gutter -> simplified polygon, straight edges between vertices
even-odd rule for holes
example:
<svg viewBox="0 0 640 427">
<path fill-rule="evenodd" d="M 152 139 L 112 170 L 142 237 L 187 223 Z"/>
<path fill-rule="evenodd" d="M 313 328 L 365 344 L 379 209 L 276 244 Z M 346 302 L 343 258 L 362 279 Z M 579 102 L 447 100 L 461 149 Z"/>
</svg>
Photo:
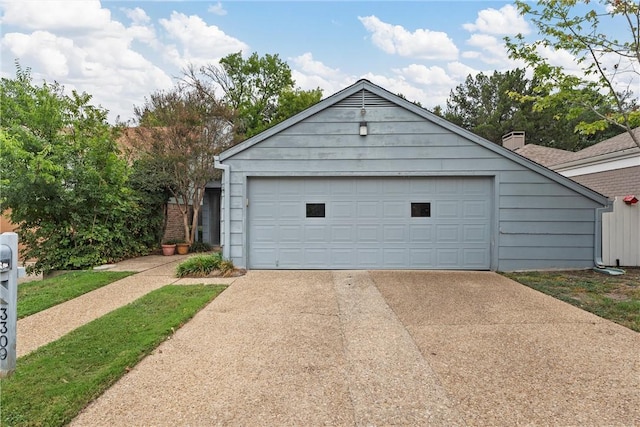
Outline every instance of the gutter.
<svg viewBox="0 0 640 427">
<path fill-rule="evenodd" d="M 602 214 L 613 211 L 613 203 L 610 199 L 607 205 L 601 208 L 596 208 L 595 228 L 595 232 L 594 237 L 595 237 L 594 248 L 594 263 L 597 268 L 603 268 L 605 267 L 604 263 L 602 259 Z"/>
<path fill-rule="evenodd" d="M 222 203 L 223 211 L 223 228 L 222 251 L 223 258 L 229 259 L 230 253 L 230 179 L 230 166 L 225 164 L 220 163 L 219 156 L 214 156 L 214 167 L 223 171 L 223 205 Z"/>
</svg>

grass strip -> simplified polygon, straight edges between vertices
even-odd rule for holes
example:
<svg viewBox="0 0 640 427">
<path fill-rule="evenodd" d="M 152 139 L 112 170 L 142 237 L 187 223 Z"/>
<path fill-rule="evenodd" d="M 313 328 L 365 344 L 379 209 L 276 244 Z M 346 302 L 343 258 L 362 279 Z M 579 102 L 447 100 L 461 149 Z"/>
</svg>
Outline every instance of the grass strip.
<svg viewBox="0 0 640 427">
<path fill-rule="evenodd" d="M 606 276 L 598 273 L 577 271 L 579 272 L 540 272 L 502 273 L 507 277 L 527 286 L 601 317 L 617 323 L 640 333 L 640 283 L 637 278 L 626 276 Z"/>
<path fill-rule="evenodd" d="M 181 286 L 169 285 L 154 291 L 75 330 L 61 338 L 17 360 L 17 371 L 9 378 L 0 381 L 0 426 L 59 426 L 67 424 L 89 403 L 96 398 L 153 350 L 177 329 L 186 322 L 223 290 L 225 286 L 197 285 Z"/>
<path fill-rule="evenodd" d="M 135 273 L 131 272 L 77 271 L 68 273 L 62 275 L 47 279 L 22 283 L 18 287 L 18 302 L 17 307 L 18 319 L 31 315 L 84 294 L 131 275 Z"/>
</svg>

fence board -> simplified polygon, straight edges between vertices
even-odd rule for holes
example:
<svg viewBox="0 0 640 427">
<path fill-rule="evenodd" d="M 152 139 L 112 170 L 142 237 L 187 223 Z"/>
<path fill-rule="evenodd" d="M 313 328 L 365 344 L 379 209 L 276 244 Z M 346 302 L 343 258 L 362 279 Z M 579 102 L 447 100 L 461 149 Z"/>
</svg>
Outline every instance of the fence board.
<svg viewBox="0 0 640 427">
<path fill-rule="evenodd" d="M 602 228 L 603 234 L 602 246 L 603 252 L 603 262 L 609 266 L 616 266 L 619 261 L 619 266 L 640 266 L 640 204 L 626 205 L 623 201 L 621 197 L 617 197 L 614 202 L 613 212 L 603 214 Z"/>
</svg>

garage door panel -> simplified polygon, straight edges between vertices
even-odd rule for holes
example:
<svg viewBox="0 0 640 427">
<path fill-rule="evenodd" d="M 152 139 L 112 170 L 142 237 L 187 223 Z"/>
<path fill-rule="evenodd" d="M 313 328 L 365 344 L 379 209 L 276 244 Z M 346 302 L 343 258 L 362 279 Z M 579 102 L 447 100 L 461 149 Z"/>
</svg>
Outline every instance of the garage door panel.
<svg viewBox="0 0 640 427">
<path fill-rule="evenodd" d="M 356 207 L 356 215 L 358 219 L 376 219 L 376 220 L 380 218 L 379 205 L 379 201 L 366 201 L 362 202 L 357 202 Z"/>
<path fill-rule="evenodd" d="M 278 204 L 278 212 L 279 218 L 284 219 L 282 220 L 291 219 L 298 220 L 302 211 L 302 204 L 299 202 L 282 202 Z M 260 217 L 264 219 L 264 216 Z"/>
<path fill-rule="evenodd" d="M 438 201 L 435 205 L 435 218 L 439 219 L 443 219 L 448 218 L 455 219 L 459 218 L 459 209 L 460 205 L 459 201 Z"/>
<path fill-rule="evenodd" d="M 375 196 L 380 194 L 380 181 L 373 179 L 363 179 L 361 180 L 356 180 L 356 193 L 359 195 L 368 195 Z"/>
<path fill-rule="evenodd" d="M 255 268 L 272 268 L 276 267 L 276 251 L 270 249 L 266 249 L 256 248 L 251 252 L 252 258 L 252 262 Z"/>
<path fill-rule="evenodd" d="M 486 201 L 470 201 L 466 200 L 462 202 L 463 218 L 467 218 L 472 219 L 474 218 L 483 219 L 487 217 L 489 212 L 489 203 Z"/>
<path fill-rule="evenodd" d="M 356 264 L 362 268 L 380 268 L 380 265 L 382 265 L 381 248 L 356 248 Z"/>
<path fill-rule="evenodd" d="M 488 269 L 490 265 L 490 244 L 492 205 L 491 199 L 492 189 L 491 180 L 487 178 L 419 177 L 310 177 L 306 178 L 250 178 L 248 182 L 250 204 L 247 217 L 249 246 L 248 263 L 250 268 L 324 269 L 328 268 L 350 269 L 407 268 Z M 325 217 L 306 218 L 306 203 L 324 203 Z M 412 216 L 411 203 L 431 203 L 430 216 Z M 412 215 L 421 215 L 424 211 L 414 211 Z"/>
<path fill-rule="evenodd" d="M 304 230 L 304 241 L 308 243 L 325 243 L 329 241 L 328 226 L 324 225 L 305 225 Z"/>
<path fill-rule="evenodd" d="M 455 180 L 451 180 L 446 179 L 442 180 L 436 181 L 436 193 L 440 195 L 451 196 L 459 193 L 458 184 L 459 186 L 459 181 L 454 179 Z"/>
<path fill-rule="evenodd" d="M 355 204 L 353 201 L 335 201 L 337 202 L 332 202 L 328 213 L 328 216 L 334 219 L 344 219 L 350 222 L 356 217 Z"/>
<path fill-rule="evenodd" d="M 476 225 L 469 225 L 467 224 L 462 226 L 463 230 L 463 240 L 468 243 L 485 243 L 488 239 L 488 227 L 482 224 Z"/>
<path fill-rule="evenodd" d="M 408 265 L 407 254 L 407 250 L 403 248 L 383 248 L 383 260 L 385 266 L 389 268 L 406 268 Z"/>
<path fill-rule="evenodd" d="M 486 185 L 485 180 L 471 179 L 467 179 L 462 181 L 462 195 L 480 195 L 489 196 L 490 194 L 491 187 Z"/>
<path fill-rule="evenodd" d="M 427 243 L 432 241 L 432 225 L 422 225 L 410 224 L 410 241 L 414 243 Z"/>
<path fill-rule="evenodd" d="M 460 241 L 459 234 L 459 226 L 456 224 L 452 225 L 440 225 L 436 226 L 436 243 L 440 244 L 445 243 L 452 243 L 450 242 L 456 243 Z"/>
<path fill-rule="evenodd" d="M 403 219 L 408 217 L 409 207 L 407 203 L 400 201 L 389 201 L 387 202 L 383 202 L 383 215 L 384 219 Z"/>
<path fill-rule="evenodd" d="M 350 243 L 354 241 L 355 237 L 355 225 L 335 225 L 331 227 L 331 242 L 336 243 Z"/>
<path fill-rule="evenodd" d="M 406 225 L 383 225 L 383 243 L 400 243 L 408 241 L 406 234 Z"/>
<path fill-rule="evenodd" d="M 303 249 L 304 259 L 304 264 L 308 268 L 323 268 L 329 263 L 330 257 L 330 252 L 328 248 L 309 247 Z"/>
<path fill-rule="evenodd" d="M 381 241 L 379 234 L 380 225 L 357 225 L 357 243 L 377 243 Z"/>
<path fill-rule="evenodd" d="M 272 241 L 279 241 L 283 243 L 292 243 L 297 244 L 300 239 L 300 235 L 303 229 L 303 227 L 299 225 L 280 225 L 278 228 L 278 234 L 273 236 L 272 237 Z"/>
<path fill-rule="evenodd" d="M 418 248 L 420 249 L 412 248 L 409 251 L 409 258 L 410 262 L 409 264 L 410 268 L 417 268 L 417 266 L 434 266 L 435 264 L 433 258 L 434 251 L 432 249 Z"/>
<path fill-rule="evenodd" d="M 448 249 L 442 248 L 437 248 L 436 253 L 437 267 L 442 268 L 457 268 L 460 264 L 459 253 L 459 249 L 455 248 Z"/>
<path fill-rule="evenodd" d="M 466 248 L 462 250 L 463 256 L 463 261 L 465 265 L 474 266 L 477 268 L 483 268 L 488 262 L 488 255 L 484 249 L 476 249 Z"/>
<path fill-rule="evenodd" d="M 277 239 L 277 227 L 271 224 L 265 225 L 256 225 L 252 234 L 254 240 L 259 243 L 268 243 L 273 241 Z"/>
<path fill-rule="evenodd" d="M 279 205 L 274 201 L 256 201 L 254 205 L 256 212 L 254 218 L 256 220 L 266 220 L 271 221 L 275 217 L 279 216 L 280 212 Z"/>
</svg>

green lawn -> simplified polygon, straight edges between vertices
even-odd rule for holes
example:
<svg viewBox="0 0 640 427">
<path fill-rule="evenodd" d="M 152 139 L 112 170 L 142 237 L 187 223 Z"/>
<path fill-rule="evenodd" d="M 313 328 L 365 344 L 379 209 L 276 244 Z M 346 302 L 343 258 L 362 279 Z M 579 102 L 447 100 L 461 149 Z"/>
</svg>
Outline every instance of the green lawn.
<svg viewBox="0 0 640 427">
<path fill-rule="evenodd" d="M 96 398 L 153 350 L 177 329 L 225 289 L 225 286 L 190 285 L 186 286 L 166 286 L 144 296 L 130 304 L 105 315 L 75 330 L 63 337 L 17 360 L 16 372 L 9 378 L 0 381 L 0 426 L 61 426 L 67 424 L 89 403 Z"/>
<path fill-rule="evenodd" d="M 525 285 L 602 317 L 623 325 L 635 331 L 640 332 L 640 268 L 631 268 L 622 276 L 609 276 L 589 270 L 581 271 L 505 273 L 504 275 Z"/>
<path fill-rule="evenodd" d="M 74 298 L 91 291 L 126 277 L 135 273 L 131 272 L 85 271 L 77 271 L 47 279 L 22 283 L 18 287 L 18 299 L 17 310 L 19 319 L 33 314 Z"/>
</svg>

